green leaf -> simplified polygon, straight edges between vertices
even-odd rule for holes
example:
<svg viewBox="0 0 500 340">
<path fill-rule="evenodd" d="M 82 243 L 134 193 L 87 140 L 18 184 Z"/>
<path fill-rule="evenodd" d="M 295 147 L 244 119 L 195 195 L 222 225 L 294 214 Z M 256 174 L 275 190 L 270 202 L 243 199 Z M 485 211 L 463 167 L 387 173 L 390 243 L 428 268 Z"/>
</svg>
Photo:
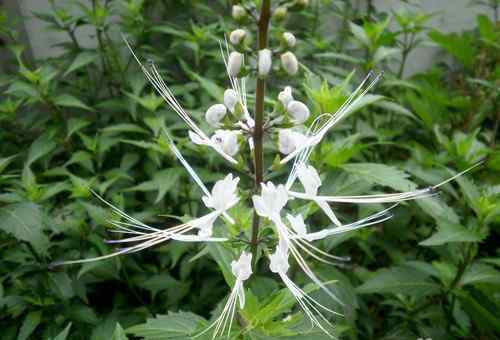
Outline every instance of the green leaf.
<svg viewBox="0 0 500 340">
<path fill-rule="evenodd" d="M 29 166 L 37 160 L 46 155 L 55 149 L 57 145 L 55 141 L 47 134 L 44 134 L 41 136 L 32 143 L 28 152 L 28 156 L 25 165 Z"/>
<path fill-rule="evenodd" d="M 81 100 L 69 94 L 61 94 L 53 99 L 54 104 L 58 106 L 67 107 L 72 107 L 92 111 L 92 109 L 81 101 Z"/>
<path fill-rule="evenodd" d="M 79 131 L 85 127 L 91 124 L 91 122 L 81 118 L 70 118 L 68 121 L 67 126 L 67 130 L 66 139 L 68 139 L 75 133 Z"/>
<path fill-rule="evenodd" d="M 30 312 L 26 317 L 24 320 L 22 325 L 17 339 L 20 340 L 25 340 L 29 338 L 39 324 L 40 324 L 41 320 L 42 313 L 39 311 L 35 311 L 37 312 Z"/>
<path fill-rule="evenodd" d="M 72 325 L 72 323 L 70 322 L 63 331 L 56 336 L 53 340 L 66 340 L 69 334 L 70 329 Z"/>
<path fill-rule="evenodd" d="M 145 134 L 149 134 L 150 133 L 146 130 L 135 124 L 125 123 L 121 123 L 123 124 L 118 124 L 110 126 L 107 127 L 102 129 L 102 132 L 107 133 L 113 133 L 132 132 L 141 133 Z"/>
<path fill-rule="evenodd" d="M 231 267 L 231 263 L 234 259 L 233 255 L 224 245 L 217 242 L 209 242 L 206 246 L 209 252 L 212 257 L 217 263 L 228 285 L 232 287 L 235 281 L 234 275 L 232 274 Z"/>
<path fill-rule="evenodd" d="M 127 334 L 132 334 L 137 337 L 141 337 L 145 340 L 174 339 L 188 339 L 188 336 L 193 334 L 200 326 L 204 326 L 208 323 L 203 318 L 195 314 L 188 312 L 179 312 L 175 313 L 171 312 L 166 315 L 158 315 L 154 318 L 147 319 L 146 323 L 129 328 L 126 330 Z"/>
<path fill-rule="evenodd" d="M 498 314 L 493 313 L 489 310 L 482 304 L 479 302 L 467 292 L 459 290 L 461 291 L 455 291 L 455 295 L 457 295 L 463 307 L 471 318 L 473 319 L 480 329 L 489 330 L 493 330 L 500 333 L 500 318 L 498 318 Z"/>
<path fill-rule="evenodd" d="M 17 155 L 12 155 L 14 156 L 0 158 L 0 175 L 5 169 L 12 161 Z"/>
<path fill-rule="evenodd" d="M 476 284 L 479 283 L 500 284 L 500 272 L 493 267 L 485 264 L 475 263 L 468 267 L 461 280 L 462 285 Z"/>
<path fill-rule="evenodd" d="M 178 180 L 180 176 L 181 172 L 181 168 L 170 168 L 158 172 L 153 176 L 153 180 L 147 181 L 140 184 L 131 188 L 127 189 L 127 191 L 158 191 L 158 194 L 155 203 L 160 202 L 164 197 L 167 191 L 174 186 L 178 184 Z"/>
<path fill-rule="evenodd" d="M 381 95 L 367 94 L 357 100 L 356 100 L 355 104 L 349 106 L 347 110 L 345 112 L 345 117 L 346 117 L 354 113 L 367 106 L 383 100 L 385 97 Z"/>
<path fill-rule="evenodd" d="M 63 75 L 64 76 L 65 76 L 72 72 L 89 64 L 94 62 L 98 58 L 98 54 L 96 52 L 92 51 L 83 51 L 78 54 L 66 71 Z"/>
<path fill-rule="evenodd" d="M 429 274 L 408 266 L 399 266 L 395 267 L 381 269 L 374 273 L 369 279 L 355 290 L 360 294 L 369 294 L 373 293 L 386 294 L 402 294 L 423 296 L 425 295 L 436 294 L 439 290 L 439 286 L 429 279 Z"/>
<path fill-rule="evenodd" d="M 0 208 L 0 229 L 12 235 L 19 240 L 29 242 L 39 254 L 45 254 L 49 246 L 49 241 L 47 237 L 43 232 L 43 225 L 42 223 L 43 215 L 38 205 L 26 202 L 8 205 Z"/>
<path fill-rule="evenodd" d="M 420 242 L 419 245 L 426 246 L 437 246 L 449 243 L 462 242 L 480 242 L 484 237 L 477 232 L 469 229 L 459 224 L 451 223 L 444 221 L 438 221 L 438 231 L 426 240 Z"/>
<path fill-rule="evenodd" d="M 409 175 L 403 171 L 391 166 L 375 163 L 350 163 L 340 166 L 346 171 L 357 176 L 370 183 L 389 187 L 399 191 L 405 191 L 414 190 L 416 187 L 415 183 L 408 180 Z"/>
<path fill-rule="evenodd" d="M 382 100 L 375 103 L 374 104 L 374 105 L 383 109 L 389 111 L 408 117 L 414 120 L 418 121 L 418 119 L 411 111 L 399 104 L 398 103 L 386 100 Z"/>
<path fill-rule="evenodd" d="M 373 64 L 377 64 L 386 59 L 391 58 L 395 58 L 393 57 L 398 56 L 402 53 L 401 52 L 399 48 L 394 48 L 382 46 L 378 48 L 374 54 L 373 59 Z"/>
<path fill-rule="evenodd" d="M 112 340 L 128 340 L 127 336 L 126 336 L 125 332 L 119 323 L 117 323 L 111 339 Z"/>
<path fill-rule="evenodd" d="M 474 64 L 474 60 L 477 54 L 476 46 L 473 42 L 473 38 L 465 33 L 461 36 L 455 33 L 445 34 L 438 31 L 433 31 L 428 34 L 431 39 L 445 49 L 467 67 L 471 68 Z"/>
</svg>

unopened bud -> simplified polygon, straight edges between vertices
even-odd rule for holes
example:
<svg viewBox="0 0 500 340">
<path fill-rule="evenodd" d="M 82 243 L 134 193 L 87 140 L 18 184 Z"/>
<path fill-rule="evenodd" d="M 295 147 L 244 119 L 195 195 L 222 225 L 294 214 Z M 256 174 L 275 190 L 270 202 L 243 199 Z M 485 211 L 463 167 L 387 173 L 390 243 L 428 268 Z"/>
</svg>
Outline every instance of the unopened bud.
<svg viewBox="0 0 500 340">
<path fill-rule="evenodd" d="M 205 117 L 208 124 L 214 127 L 217 127 L 222 119 L 223 119 L 227 112 L 226 106 L 222 104 L 215 104 L 208 108 L 206 112 Z"/>
<path fill-rule="evenodd" d="M 246 16 L 247 15 L 246 11 L 243 6 L 239 5 L 233 5 L 232 8 L 232 15 L 233 19 L 239 21 L 243 20 Z"/>
<path fill-rule="evenodd" d="M 287 8 L 283 6 L 280 6 L 276 8 L 273 13 L 273 18 L 280 21 L 286 18 L 287 12 L 288 12 Z"/>
<path fill-rule="evenodd" d="M 239 131 L 223 130 L 217 130 L 211 138 L 212 141 L 222 149 L 222 151 L 230 156 L 235 156 L 239 149 L 238 141 L 238 137 Z"/>
<path fill-rule="evenodd" d="M 301 7 L 304 8 L 308 6 L 309 4 L 309 0 L 296 0 L 296 4 Z"/>
<path fill-rule="evenodd" d="M 258 72 L 259 76 L 266 76 L 269 72 L 271 68 L 272 64 L 271 51 L 268 49 L 263 49 L 258 52 Z"/>
<path fill-rule="evenodd" d="M 292 89 L 290 86 L 286 86 L 285 89 L 278 94 L 278 100 L 282 103 L 285 108 L 286 109 L 289 103 L 294 100 L 292 94 Z"/>
<path fill-rule="evenodd" d="M 230 37 L 229 38 L 230 42 L 234 45 L 239 45 L 245 39 L 246 35 L 246 31 L 242 29 L 236 29 L 230 33 Z"/>
<path fill-rule="evenodd" d="M 282 66 L 286 73 L 290 75 L 295 75 L 298 71 L 298 62 L 296 56 L 291 52 L 289 51 L 281 55 L 281 62 Z"/>
<path fill-rule="evenodd" d="M 233 77 L 237 77 L 241 70 L 241 69 L 243 62 L 243 54 L 234 51 L 230 53 L 228 60 L 228 66 L 227 64 L 229 75 Z"/>
<path fill-rule="evenodd" d="M 288 112 L 295 123 L 300 124 L 306 121 L 310 114 L 310 112 L 307 106 L 303 103 L 299 101 L 293 100 L 288 104 L 287 109 Z"/>
<path fill-rule="evenodd" d="M 239 100 L 238 97 L 237 92 L 232 89 L 226 89 L 224 93 L 224 103 L 227 108 L 232 112 L 234 112 L 235 107 Z"/>
<path fill-rule="evenodd" d="M 293 34 L 289 32 L 285 32 L 284 34 L 283 32 L 283 39 L 288 48 L 292 48 L 294 47 L 296 43 L 296 39 L 294 35 Z"/>
</svg>

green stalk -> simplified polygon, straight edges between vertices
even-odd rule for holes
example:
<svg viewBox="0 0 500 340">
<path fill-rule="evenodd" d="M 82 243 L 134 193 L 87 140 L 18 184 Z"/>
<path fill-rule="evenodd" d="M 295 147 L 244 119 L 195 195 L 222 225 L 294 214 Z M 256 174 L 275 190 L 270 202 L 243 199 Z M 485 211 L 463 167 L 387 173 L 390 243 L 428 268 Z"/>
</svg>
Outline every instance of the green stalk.
<svg viewBox="0 0 500 340">
<path fill-rule="evenodd" d="M 263 180 L 263 124 L 264 108 L 265 86 L 265 78 L 258 78 L 256 85 L 255 114 L 255 125 L 253 133 L 254 149 L 254 167 L 255 181 L 254 190 L 256 193 L 260 192 L 260 186 Z M 262 2 L 258 24 L 258 50 L 266 48 L 268 43 L 268 33 L 271 11 L 270 4 L 270 0 L 263 0 Z M 254 208 L 254 211 L 252 225 L 252 236 L 250 244 L 254 261 L 256 260 L 257 254 L 260 219 Z"/>
</svg>

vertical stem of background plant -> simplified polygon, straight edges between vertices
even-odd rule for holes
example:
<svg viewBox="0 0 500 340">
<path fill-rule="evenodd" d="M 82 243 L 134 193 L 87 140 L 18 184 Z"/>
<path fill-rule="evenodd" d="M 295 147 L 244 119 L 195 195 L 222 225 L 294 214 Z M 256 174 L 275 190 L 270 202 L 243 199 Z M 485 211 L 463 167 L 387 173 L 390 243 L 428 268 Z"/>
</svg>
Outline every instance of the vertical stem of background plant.
<svg viewBox="0 0 500 340">
<path fill-rule="evenodd" d="M 258 77 L 256 87 L 255 114 L 255 125 L 253 133 L 254 147 L 254 164 L 255 186 L 255 192 L 259 192 L 261 183 L 263 179 L 263 126 L 265 87 L 265 79 Z M 268 32 L 270 16 L 270 0 L 262 0 L 261 8 L 258 23 L 258 50 L 266 48 L 268 41 Z M 256 261 L 258 244 L 258 237 L 260 221 L 259 217 L 254 209 L 252 225 L 251 245 L 253 258 Z"/>
</svg>

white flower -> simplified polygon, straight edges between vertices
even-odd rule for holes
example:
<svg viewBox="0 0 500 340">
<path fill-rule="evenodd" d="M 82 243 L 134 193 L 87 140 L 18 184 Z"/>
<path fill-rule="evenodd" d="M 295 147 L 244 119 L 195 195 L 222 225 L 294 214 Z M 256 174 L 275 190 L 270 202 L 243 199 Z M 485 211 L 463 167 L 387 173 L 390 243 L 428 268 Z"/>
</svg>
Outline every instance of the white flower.
<svg viewBox="0 0 500 340">
<path fill-rule="evenodd" d="M 286 109 L 290 102 L 294 100 L 293 96 L 292 95 L 292 89 L 290 86 L 286 86 L 283 91 L 281 91 L 278 95 L 278 99 L 283 105 Z"/>
<path fill-rule="evenodd" d="M 307 229 L 303 218 L 301 214 L 296 215 L 298 216 L 292 216 L 294 215 L 287 214 L 286 218 L 289 221 L 292 228 L 298 235 L 302 237 L 306 236 L 307 232 Z"/>
<path fill-rule="evenodd" d="M 292 119 L 295 123 L 300 124 L 306 121 L 310 114 L 310 112 L 307 106 L 303 103 L 299 101 L 293 100 L 288 104 L 287 108 L 287 112 L 291 115 Z"/>
<path fill-rule="evenodd" d="M 296 43 L 296 39 L 294 35 L 292 33 L 288 32 L 284 32 L 283 35 L 283 39 L 288 47 L 291 48 L 293 48 L 294 47 Z"/>
<path fill-rule="evenodd" d="M 205 114 L 206 122 L 213 127 L 218 127 L 220 122 L 225 116 L 227 112 L 227 107 L 222 104 L 215 104 L 211 106 L 210 106 L 206 112 Z"/>
<path fill-rule="evenodd" d="M 307 140 L 307 137 L 302 134 L 291 129 L 280 129 L 278 132 L 278 144 L 280 153 L 287 155 L 294 151 L 297 147 Z"/>
<path fill-rule="evenodd" d="M 281 247 L 277 247 L 274 253 L 269 256 L 270 262 L 270 267 L 269 267 L 272 272 L 277 273 L 286 274 L 289 268 L 288 255 L 287 253 L 283 251 Z"/>
<path fill-rule="evenodd" d="M 231 89 L 226 89 L 224 93 L 224 104 L 232 113 L 233 111 L 234 113 L 235 107 L 239 101 L 238 95 L 235 90 Z"/>
<path fill-rule="evenodd" d="M 245 39 L 246 35 L 246 31 L 242 29 L 236 29 L 231 32 L 230 35 L 229 39 L 232 44 L 234 45 L 238 45 Z"/>
<path fill-rule="evenodd" d="M 238 139 L 239 131 L 225 130 L 216 130 L 213 136 L 211 137 L 211 141 L 222 149 L 222 151 L 232 157 L 239 151 Z"/>
<path fill-rule="evenodd" d="M 202 199 L 206 207 L 215 209 L 217 211 L 224 211 L 230 208 L 236 204 L 239 200 L 237 192 L 237 186 L 239 181 L 239 177 L 233 178 L 233 174 L 228 174 L 224 179 L 216 182 L 212 189 L 211 196 L 203 196 Z"/>
<path fill-rule="evenodd" d="M 267 182 L 267 184 L 261 183 L 262 190 L 261 195 L 255 195 L 252 197 L 254 206 L 254 208 L 259 216 L 263 217 L 267 217 L 271 219 L 279 218 L 280 212 L 286 204 L 288 200 L 288 195 L 285 186 L 281 184 L 276 187 L 272 182 Z"/>
<path fill-rule="evenodd" d="M 235 51 L 231 52 L 228 58 L 228 64 L 227 66 L 229 75 L 232 77 L 237 77 L 241 70 L 241 69 L 243 62 L 243 54 L 242 54 L 238 52 Z"/>
<path fill-rule="evenodd" d="M 233 260 L 231 263 L 231 269 L 234 276 L 239 279 L 243 281 L 247 280 L 251 275 L 252 273 L 251 263 L 252 261 L 252 254 L 247 252 L 242 252 L 239 259 L 237 261 Z"/>
<path fill-rule="evenodd" d="M 317 171 L 314 167 L 310 165 L 300 164 L 297 169 L 297 174 L 299 179 L 302 184 L 307 195 L 316 196 L 318 191 L 318 189 L 321 185 L 321 180 Z"/>
<path fill-rule="evenodd" d="M 290 75 L 295 75 L 298 71 L 298 62 L 296 56 L 291 52 L 289 51 L 281 55 L 281 62 L 282 66 L 286 73 Z"/>
<path fill-rule="evenodd" d="M 240 5 L 233 5 L 232 10 L 232 16 L 234 19 L 238 21 L 244 19 L 246 16 L 246 12 L 244 7 Z"/>
<path fill-rule="evenodd" d="M 271 52 L 269 49 L 263 49 L 258 52 L 258 72 L 259 76 L 266 76 L 269 72 L 271 68 L 272 65 Z"/>
</svg>

